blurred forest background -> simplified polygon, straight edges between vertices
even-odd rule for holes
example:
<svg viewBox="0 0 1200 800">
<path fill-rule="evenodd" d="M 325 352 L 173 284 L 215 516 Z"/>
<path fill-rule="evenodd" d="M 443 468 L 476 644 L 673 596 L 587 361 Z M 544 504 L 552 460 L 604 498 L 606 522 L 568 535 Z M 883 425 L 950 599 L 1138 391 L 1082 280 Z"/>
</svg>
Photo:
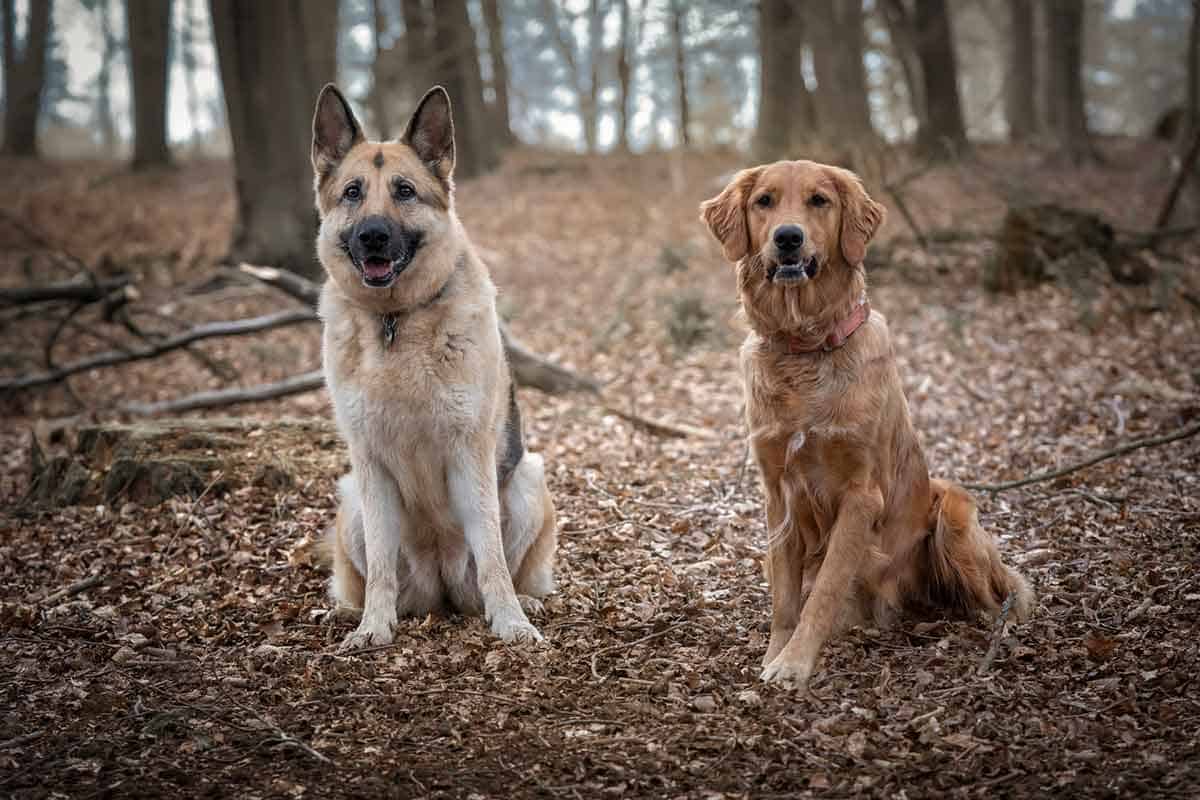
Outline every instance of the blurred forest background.
<svg viewBox="0 0 1200 800">
<path fill-rule="evenodd" d="M 1200 0 L 3 0 L 3 129 L 0 186 L 0 796 L 426 797 L 1200 797 L 1200 274 Z M 500 290 L 498 305 L 530 450 L 544 455 L 560 526 L 559 591 L 546 604 L 544 648 L 501 648 L 478 619 L 402 620 L 392 648 L 345 657 L 332 652 L 348 624 L 334 618 L 312 544 L 334 517 L 336 478 L 348 468 L 322 388 L 310 144 L 312 112 L 320 86 L 336 79 L 370 133 L 394 137 L 429 84 L 449 87 L 458 137 L 456 209 Z M 777 157 L 808 157 L 853 167 L 890 214 L 866 259 L 872 307 L 886 315 L 905 392 L 933 474 L 975 486 L 982 523 L 1038 589 L 1034 618 L 1020 625 L 942 619 L 851 631 L 830 644 L 811 698 L 757 681 L 769 629 L 762 499 L 746 444 L 737 345 L 744 335 L 733 272 L 696 215 L 736 169 Z"/>
</svg>

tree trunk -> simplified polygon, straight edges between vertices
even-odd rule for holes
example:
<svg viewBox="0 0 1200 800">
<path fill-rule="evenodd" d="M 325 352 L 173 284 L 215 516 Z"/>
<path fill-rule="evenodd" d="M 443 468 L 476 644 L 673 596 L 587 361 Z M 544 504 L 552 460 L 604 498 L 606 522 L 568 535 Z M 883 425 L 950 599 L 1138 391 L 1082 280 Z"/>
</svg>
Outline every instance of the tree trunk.
<svg viewBox="0 0 1200 800">
<path fill-rule="evenodd" d="M 586 151 L 595 154 L 598 144 L 599 106 L 599 96 L 600 80 L 599 71 L 603 32 L 600 5 L 600 0 L 591 0 L 589 8 L 588 25 L 589 42 L 588 49 L 588 58 L 589 74 L 586 89 L 580 94 L 580 105 Z"/>
<path fill-rule="evenodd" d="M 103 150 L 106 156 L 110 157 L 115 153 L 117 141 L 111 102 L 111 89 L 112 67 L 118 47 L 118 43 L 112 29 L 112 7 L 111 0 L 100 0 L 96 7 L 102 39 L 101 61 L 96 80 L 96 96 L 95 119 Z"/>
<path fill-rule="evenodd" d="M 1037 86 L 1035 61 L 1036 55 L 1034 21 L 1034 0 L 1010 0 L 1010 57 L 1009 70 L 1006 80 L 1006 109 L 1010 140 L 1016 142 L 1027 140 L 1035 134 L 1037 126 L 1035 92 Z"/>
<path fill-rule="evenodd" d="M 966 147 L 967 141 L 957 84 L 957 63 L 954 48 L 953 33 L 945 0 L 916 0 L 914 20 L 918 53 L 920 57 L 927 117 L 918 134 L 918 146 L 927 156 L 940 158 L 960 152 Z"/>
<path fill-rule="evenodd" d="M 195 31 L 196 19 L 200 12 L 199 3 L 194 0 L 185 0 L 185 24 L 181 33 L 181 46 L 180 59 L 183 67 L 186 102 L 191 128 L 188 141 L 194 145 L 198 139 L 200 118 L 200 95 L 197 83 L 198 67 L 196 52 L 198 38 Z"/>
<path fill-rule="evenodd" d="M 492 87 L 494 95 L 493 118 L 504 144 L 511 143 L 515 138 L 512 131 L 507 60 L 505 52 L 503 19 L 498 0 L 482 0 L 482 7 L 488 34 L 488 45 L 492 76 Z"/>
<path fill-rule="evenodd" d="M 1187 55 L 1187 93 L 1185 113 L 1186 118 L 1180 143 L 1185 147 L 1200 130 L 1200 0 L 1192 0 L 1192 18 L 1189 31 Z"/>
<path fill-rule="evenodd" d="M 617 149 L 622 152 L 629 152 L 630 148 L 629 136 L 631 121 L 632 83 L 633 68 L 631 62 L 632 51 L 631 44 L 631 14 L 628 0 L 618 0 L 619 18 L 619 37 L 616 67 L 619 91 L 617 133 Z"/>
<path fill-rule="evenodd" d="M 686 13 L 687 9 L 682 0 L 671 0 L 671 33 L 673 45 L 676 86 L 677 90 L 679 143 L 685 148 L 691 145 L 690 129 L 690 111 L 686 64 L 685 37 Z"/>
<path fill-rule="evenodd" d="M 13 0 L 4 0 L 4 59 L 5 85 L 4 154 L 16 156 L 37 156 L 37 126 L 46 71 L 46 58 L 50 29 L 52 5 L 51 0 L 35 0 L 31 5 L 22 54 L 18 58 L 15 37 L 15 13 Z"/>
<path fill-rule="evenodd" d="M 863 54 L 862 0 L 811 0 L 806 5 L 808 29 L 812 32 L 811 40 L 817 84 L 815 95 L 817 116 L 820 121 L 822 137 L 841 145 L 875 139 L 868 102 Z"/>
<path fill-rule="evenodd" d="M 373 0 L 373 39 L 372 84 L 369 94 L 371 113 L 378 138 L 384 140 L 391 138 L 389 121 L 387 114 L 387 105 L 384 75 L 384 68 L 386 60 L 382 43 L 383 33 L 386 26 L 386 18 L 384 0 Z"/>
<path fill-rule="evenodd" d="M 167 102 L 169 58 L 168 54 L 171 14 L 171 0 L 126 0 L 130 76 L 133 93 L 134 143 L 132 166 L 135 171 L 168 165 L 170 159 L 167 138 Z"/>
<path fill-rule="evenodd" d="M 312 110 L 321 86 L 336 79 L 337 4 L 333 3 L 293 3 L 288 0 L 210 0 L 211 16 L 233 149 L 238 209 L 230 260 L 277 266 L 315 279 L 322 272 L 312 253 L 318 220 L 314 208 L 310 155 Z"/>
<path fill-rule="evenodd" d="M 1040 23 L 1040 30 L 1034 32 L 1038 35 L 1037 46 L 1044 55 L 1038 86 L 1040 104 L 1040 131 L 1052 138 L 1057 137 L 1059 128 L 1059 104 L 1061 73 L 1056 52 L 1057 43 L 1054 39 L 1052 17 L 1054 12 L 1052 0 L 1042 0 L 1038 4 L 1039 13 L 1034 23 Z"/>
<path fill-rule="evenodd" d="M 466 0 L 433 0 L 435 27 L 434 52 L 438 55 L 433 80 L 444 86 L 450 95 L 456 124 L 456 175 L 461 178 L 477 176 L 494 168 L 498 160 L 482 90 L 483 84 L 474 29 L 471 22 Z"/>
<path fill-rule="evenodd" d="M 402 13 L 405 29 L 404 41 L 409 87 L 414 103 L 433 85 L 430 76 L 433 71 L 432 43 L 433 35 L 427 7 L 423 0 L 402 0 Z"/>
<path fill-rule="evenodd" d="M 1049 54 L 1047 66 L 1055 75 L 1052 84 L 1056 93 L 1053 99 L 1055 131 L 1060 150 L 1075 164 L 1081 163 L 1092 155 L 1088 132 L 1082 76 L 1083 48 L 1084 0 L 1056 0 L 1047 4 L 1049 28 Z"/>
<path fill-rule="evenodd" d="M 763 0 L 759 7 L 760 85 L 757 128 L 755 138 L 756 157 L 761 161 L 771 161 L 787 157 L 792 149 L 803 143 L 804 135 L 818 131 L 818 121 L 812 95 L 805 84 L 802 68 L 801 46 L 805 39 L 802 6 L 800 0 Z"/>
<path fill-rule="evenodd" d="M 927 123 L 927 110 L 919 56 L 917 50 L 917 36 L 912 18 L 903 0 L 882 0 L 880 6 L 896 58 L 901 68 L 907 92 L 911 112 L 918 125 L 918 130 Z"/>
</svg>

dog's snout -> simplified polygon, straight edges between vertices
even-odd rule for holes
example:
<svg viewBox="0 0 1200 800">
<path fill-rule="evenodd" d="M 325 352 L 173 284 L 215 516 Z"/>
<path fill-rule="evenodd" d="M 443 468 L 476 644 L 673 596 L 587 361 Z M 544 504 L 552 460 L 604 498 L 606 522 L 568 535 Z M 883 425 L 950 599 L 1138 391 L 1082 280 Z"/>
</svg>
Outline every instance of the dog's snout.
<svg viewBox="0 0 1200 800">
<path fill-rule="evenodd" d="M 381 250 L 389 244 L 390 238 L 390 230 L 386 220 L 377 217 L 366 219 L 360 224 L 356 233 L 356 238 L 363 247 L 373 250 Z"/>
<path fill-rule="evenodd" d="M 804 230 L 799 225 L 791 224 L 787 224 L 778 227 L 773 235 L 775 245 L 779 250 L 788 251 L 793 251 L 798 249 L 804 244 L 805 238 Z"/>
</svg>

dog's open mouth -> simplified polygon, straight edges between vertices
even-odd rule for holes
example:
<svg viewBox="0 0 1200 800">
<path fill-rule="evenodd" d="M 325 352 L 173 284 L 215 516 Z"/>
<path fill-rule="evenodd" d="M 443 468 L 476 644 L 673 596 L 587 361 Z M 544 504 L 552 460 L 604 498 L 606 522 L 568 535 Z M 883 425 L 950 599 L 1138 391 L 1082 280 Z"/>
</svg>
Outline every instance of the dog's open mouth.
<svg viewBox="0 0 1200 800">
<path fill-rule="evenodd" d="M 818 270 L 818 263 L 815 255 L 792 263 L 782 263 L 773 268 L 769 279 L 775 283 L 787 284 L 804 282 L 814 277 Z"/>
<path fill-rule="evenodd" d="M 362 260 L 360 269 L 364 285 L 374 288 L 388 288 L 412 261 L 412 253 L 405 253 L 392 260 L 382 256 L 370 256 Z"/>
</svg>

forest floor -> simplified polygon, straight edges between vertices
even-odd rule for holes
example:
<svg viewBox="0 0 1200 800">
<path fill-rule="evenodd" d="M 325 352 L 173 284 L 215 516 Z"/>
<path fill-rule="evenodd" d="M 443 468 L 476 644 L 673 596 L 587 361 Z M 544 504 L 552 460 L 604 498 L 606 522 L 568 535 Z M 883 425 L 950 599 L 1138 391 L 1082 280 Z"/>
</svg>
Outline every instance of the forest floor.
<svg viewBox="0 0 1200 800">
<path fill-rule="evenodd" d="M 607 403 L 698 432 L 671 439 L 632 425 L 588 397 L 521 393 L 529 447 L 544 454 L 560 517 L 559 588 L 539 620 L 545 646 L 504 647 L 474 618 L 404 620 L 393 647 L 351 656 L 335 652 L 350 623 L 330 619 L 324 571 L 312 562 L 310 543 L 331 520 L 342 451 L 331 433 L 277 439 L 271 420 L 330 416 L 323 392 L 219 412 L 263 421 L 245 437 L 246 452 L 291 465 L 296 481 L 202 493 L 149 508 L 128 502 L 39 510 L 20 504 L 28 488 L 31 434 L 53 417 L 224 385 L 278 379 L 319 366 L 319 333 L 315 324 L 198 345 L 226 380 L 188 353 L 80 375 L 64 388 L 0 397 L 0 796 L 12 797 L 299 796 L 505 797 L 1198 796 L 1200 786 L 1200 437 L 1139 451 L 1053 481 L 980 497 L 981 518 L 1039 593 L 1033 619 L 995 631 L 986 621 L 904 620 L 890 630 L 856 628 L 829 643 L 810 697 L 757 681 L 768 628 L 762 499 L 744 441 L 736 350 L 742 335 L 731 272 L 697 220 L 697 207 L 739 163 L 733 156 L 603 158 L 519 152 L 497 173 L 459 187 L 459 211 L 501 288 L 500 311 L 531 348 L 603 381 Z M 904 198 L 925 229 L 971 232 L 919 249 L 894 209 L 880 247 L 868 259 L 872 306 L 887 315 L 915 423 L 934 474 L 965 482 L 998 482 L 1073 462 L 1126 441 L 1174 430 L 1200 417 L 1200 316 L 1180 295 L 1200 277 L 1195 241 L 1150 287 L 1121 287 L 1099 273 L 1075 288 L 1051 283 L 996 297 L 980 287 L 1006 200 L 1050 199 L 1099 211 L 1126 229 L 1147 229 L 1165 190 L 1160 149 L 1123 141 L 1107 145 L 1108 164 L 1079 171 L 1048 167 L 1037 154 L 994 149 L 913 181 Z M 227 166 L 203 163 L 136 178 L 109 164 L 0 164 L 0 282 L 63 280 L 71 254 L 102 273 L 131 268 L 139 278 L 141 322 L 150 330 L 279 310 L 295 302 L 265 288 L 211 278 L 235 213 Z M 56 315 L 0 321 L 0 375 L 39 369 Z M 58 361 L 107 348 L 124 334 L 89 310 L 62 329 Z"/>
</svg>

